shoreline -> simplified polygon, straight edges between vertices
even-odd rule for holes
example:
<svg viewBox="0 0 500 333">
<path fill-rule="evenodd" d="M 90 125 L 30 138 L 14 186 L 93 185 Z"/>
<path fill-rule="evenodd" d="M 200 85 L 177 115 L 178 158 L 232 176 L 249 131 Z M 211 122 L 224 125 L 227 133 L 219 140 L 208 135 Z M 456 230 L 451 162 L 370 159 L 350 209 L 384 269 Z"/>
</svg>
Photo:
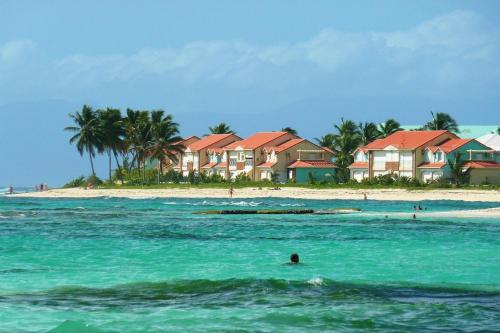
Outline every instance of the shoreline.
<svg viewBox="0 0 500 333">
<path fill-rule="evenodd" d="M 338 199 L 363 200 L 365 192 L 368 200 L 403 201 L 446 200 L 489 202 L 500 202 L 500 191 L 494 190 L 472 190 L 452 189 L 418 190 L 396 189 L 312 189 L 295 187 L 286 187 L 276 190 L 269 188 L 248 188 L 236 188 L 232 199 L 264 198 L 262 197 L 279 198 L 302 199 L 331 200 Z M 221 188 L 194 188 L 141 189 L 85 189 L 81 188 L 53 189 L 46 191 L 15 194 L 11 197 L 40 198 L 87 198 L 110 197 L 138 199 L 142 198 L 229 198 L 228 190 Z"/>
</svg>

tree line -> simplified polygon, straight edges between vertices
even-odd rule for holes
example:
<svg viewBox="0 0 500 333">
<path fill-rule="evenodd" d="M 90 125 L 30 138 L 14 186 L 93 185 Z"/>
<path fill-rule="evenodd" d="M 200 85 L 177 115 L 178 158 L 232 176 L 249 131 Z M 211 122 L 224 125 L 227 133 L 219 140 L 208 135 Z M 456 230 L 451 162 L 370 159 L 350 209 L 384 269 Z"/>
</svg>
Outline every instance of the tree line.
<svg viewBox="0 0 500 333">
<path fill-rule="evenodd" d="M 73 124 L 64 129 L 73 133 L 69 142 L 75 145 L 80 155 L 86 154 L 90 161 L 92 176 L 96 177 L 94 162 L 96 154 L 106 154 L 108 159 L 109 182 L 112 183 L 112 159 L 114 159 L 117 167 L 118 178 L 123 182 L 123 174 L 133 168 L 137 169 L 138 174 L 145 178 L 147 161 L 156 161 L 158 183 L 163 172 L 163 163 L 167 158 L 177 164 L 178 158 L 184 147 L 178 143 L 183 141 L 179 134 L 179 124 L 174 121 L 172 115 L 168 114 L 163 110 L 135 110 L 128 108 L 123 116 L 119 109 L 114 108 L 98 109 L 94 110 L 91 106 L 84 105 L 81 110 L 70 114 Z M 349 179 L 349 172 L 348 167 L 353 161 L 353 152 L 359 147 L 367 144 L 377 139 L 386 137 L 393 133 L 402 129 L 399 122 L 394 119 L 389 119 L 383 123 L 363 122 L 358 123 L 342 118 L 340 124 L 335 124 L 333 132 L 315 139 L 320 146 L 330 148 L 336 153 L 337 177 L 339 181 L 344 182 Z M 432 119 L 420 128 L 427 130 L 447 130 L 458 133 L 458 126 L 455 120 L 448 114 L 439 112 L 435 114 L 431 112 Z M 209 127 L 210 134 L 237 134 L 227 123 L 221 123 L 214 126 Z M 286 127 L 281 130 L 297 135 L 297 131 L 290 127 Z"/>
</svg>

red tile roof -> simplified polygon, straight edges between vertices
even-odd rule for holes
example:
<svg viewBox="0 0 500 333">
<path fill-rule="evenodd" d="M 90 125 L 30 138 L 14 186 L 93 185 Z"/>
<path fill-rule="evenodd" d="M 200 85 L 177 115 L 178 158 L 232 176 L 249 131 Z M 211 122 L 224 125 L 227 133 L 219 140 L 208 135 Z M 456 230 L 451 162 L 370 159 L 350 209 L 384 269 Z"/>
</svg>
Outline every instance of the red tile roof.
<svg viewBox="0 0 500 333">
<path fill-rule="evenodd" d="M 195 142 L 191 144 L 186 148 L 188 148 L 192 151 L 198 151 L 209 147 L 213 145 L 215 145 L 222 140 L 235 135 L 231 134 L 213 134 L 202 138 L 202 139 Z"/>
<path fill-rule="evenodd" d="M 269 151 L 274 151 L 278 153 L 286 150 L 306 140 L 301 138 L 295 138 L 297 139 L 292 139 L 278 146 L 269 147 L 265 147 L 266 150 Z"/>
<path fill-rule="evenodd" d="M 363 147 L 365 149 L 376 149 L 374 150 L 384 149 L 389 146 L 392 146 L 398 149 L 415 149 L 436 138 L 448 132 L 444 130 L 440 130 L 438 131 L 399 131 L 392 134 L 385 138 L 376 140 Z"/>
<path fill-rule="evenodd" d="M 350 167 L 347 168 L 355 168 L 364 169 L 368 169 L 368 162 L 355 162 L 348 166 Z"/>
<path fill-rule="evenodd" d="M 228 164 L 227 166 L 227 162 L 221 162 L 217 164 L 213 167 L 218 168 L 227 168 Z"/>
<path fill-rule="evenodd" d="M 288 168 L 335 168 L 336 166 L 332 163 L 327 161 L 321 160 L 297 160 L 288 166 Z"/>
<path fill-rule="evenodd" d="M 473 140 L 474 139 L 463 139 L 458 138 L 454 139 L 451 139 L 443 143 L 438 146 L 440 149 L 446 153 L 448 153 L 453 151 L 469 142 Z"/>
<path fill-rule="evenodd" d="M 419 165 L 418 168 L 426 168 L 424 169 L 431 168 L 441 168 L 445 166 L 447 164 L 443 162 L 435 162 L 431 163 L 427 162 Z"/>
<path fill-rule="evenodd" d="M 255 149 L 260 147 L 278 138 L 290 134 L 287 132 L 259 132 L 243 140 L 237 141 L 224 147 L 224 149 L 229 150 L 235 149 L 235 148 L 240 146 L 244 149 Z"/>
<path fill-rule="evenodd" d="M 190 136 L 181 140 L 181 141 L 176 142 L 175 144 L 182 144 L 190 140 L 195 139 L 195 141 L 201 140 L 200 139 L 200 138 L 196 136 L 192 135 L 194 136 Z"/>
<path fill-rule="evenodd" d="M 336 155 L 336 154 L 333 150 L 328 147 L 322 147 L 322 149 L 329 153 L 334 154 L 332 155 Z"/>
<path fill-rule="evenodd" d="M 465 163 L 463 167 L 466 168 L 500 168 L 500 163 L 489 161 L 471 161 L 466 163 Z"/>
<path fill-rule="evenodd" d="M 265 162 L 260 164 L 256 167 L 266 168 L 270 168 L 274 166 L 277 162 Z"/>
<path fill-rule="evenodd" d="M 202 166 L 201 168 L 204 169 L 209 169 L 214 167 L 219 163 L 215 162 L 211 162 L 209 163 L 208 163 Z"/>
</svg>

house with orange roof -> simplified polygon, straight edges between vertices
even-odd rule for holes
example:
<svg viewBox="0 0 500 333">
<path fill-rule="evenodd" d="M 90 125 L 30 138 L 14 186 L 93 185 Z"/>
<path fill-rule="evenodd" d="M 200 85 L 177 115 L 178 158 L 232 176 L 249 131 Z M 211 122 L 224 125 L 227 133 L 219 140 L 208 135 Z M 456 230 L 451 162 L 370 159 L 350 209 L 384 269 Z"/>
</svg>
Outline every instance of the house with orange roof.
<svg viewBox="0 0 500 333">
<path fill-rule="evenodd" d="M 213 134 L 204 137 L 186 146 L 181 158 L 181 166 L 180 171 L 183 176 L 187 176 L 191 172 L 199 173 L 205 170 L 210 174 L 212 168 L 215 168 L 216 164 L 211 165 L 214 163 L 212 154 L 217 151 L 221 153 L 223 152 L 222 148 L 234 142 L 241 140 L 241 138 L 234 134 Z M 220 161 L 216 163 L 222 162 Z"/>
<path fill-rule="evenodd" d="M 365 178 L 371 178 L 387 174 L 394 174 L 414 178 L 420 178 L 420 173 L 417 167 L 424 162 L 424 149 L 429 146 L 436 146 L 450 139 L 458 138 L 456 135 L 447 131 L 442 130 L 440 131 L 398 131 L 382 139 L 378 139 L 366 145 L 355 151 L 354 159 L 354 163 L 349 166 L 351 178 L 359 181 Z"/>
<path fill-rule="evenodd" d="M 168 158 L 164 161 L 163 162 L 163 170 L 168 170 L 172 169 L 178 172 L 182 171 L 181 170 L 182 160 L 182 154 L 178 154 L 177 152 L 174 152 L 174 155 L 178 156 L 177 161 L 174 161 Z M 185 150 L 187 146 L 188 146 L 193 143 L 200 140 L 200 138 L 196 136 L 193 135 L 186 138 L 176 143 L 182 150 Z"/>
<path fill-rule="evenodd" d="M 259 180 L 271 180 L 273 173 L 278 181 L 294 180 L 298 182 L 308 182 L 310 172 L 313 179 L 322 180 L 329 176 L 332 180 L 335 173 L 335 166 L 332 160 L 334 153 L 330 149 L 321 147 L 305 139 L 296 137 L 276 146 L 270 146 L 264 147 L 265 156 L 265 160 L 257 166 L 257 175 Z"/>
<path fill-rule="evenodd" d="M 464 170 L 471 167 L 471 183 L 476 184 L 484 182 L 500 183 L 500 165 L 496 162 L 494 157 L 486 160 L 478 160 L 479 155 L 472 153 L 480 151 L 488 151 L 488 147 L 473 139 L 461 139 L 456 135 L 447 131 L 398 131 L 385 138 L 376 140 L 365 146 L 358 148 L 354 153 L 354 162 L 349 166 L 351 178 L 358 181 L 387 174 L 393 174 L 418 179 L 425 182 L 434 181 L 441 178 L 448 179 L 452 178 L 450 161 L 454 161 L 458 153 L 461 161 L 469 161 L 464 166 Z"/>
<path fill-rule="evenodd" d="M 237 176 L 244 173 L 253 180 L 260 180 L 261 174 L 257 171 L 257 166 L 263 164 L 267 159 L 267 154 L 266 147 L 271 147 L 278 146 L 293 139 L 297 139 L 298 137 L 287 132 L 258 132 L 240 141 L 234 142 L 225 147 L 227 167 L 226 178 L 229 179 L 233 179 Z"/>
<path fill-rule="evenodd" d="M 424 162 L 418 166 L 422 181 L 427 182 L 434 181 L 440 178 L 451 179 L 451 168 L 450 161 L 453 163 L 459 155 L 461 160 L 466 162 L 463 166 L 464 170 L 470 170 L 470 184 L 491 183 L 500 183 L 500 164 L 496 161 L 496 157 L 493 151 L 489 147 L 474 139 L 465 139 L 458 138 L 451 139 L 439 145 L 426 147 L 424 151 Z"/>
</svg>

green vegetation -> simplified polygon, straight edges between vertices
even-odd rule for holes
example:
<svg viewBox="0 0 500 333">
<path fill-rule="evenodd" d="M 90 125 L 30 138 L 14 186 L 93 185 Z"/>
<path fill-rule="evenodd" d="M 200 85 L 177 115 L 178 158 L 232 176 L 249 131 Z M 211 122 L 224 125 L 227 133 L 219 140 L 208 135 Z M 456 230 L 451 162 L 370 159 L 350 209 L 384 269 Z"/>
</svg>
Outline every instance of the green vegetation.
<svg viewBox="0 0 500 333">
<path fill-rule="evenodd" d="M 209 176 L 192 172 L 186 178 L 172 169 L 164 173 L 164 163 L 178 163 L 178 158 L 184 147 L 178 143 L 183 139 L 179 136 L 179 124 L 173 121 L 173 117 L 162 110 L 137 110 L 127 109 L 124 117 L 119 109 L 111 108 L 100 110 L 93 110 L 89 105 L 84 105 L 81 111 L 69 115 L 75 124 L 64 129 L 74 133 L 69 142 L 75 145 L 80 155 L 88 155 L 91 166 L 91 178 L 79 177 L 67 183 L 64 187 L 95 186 L 113 187 L 118 180 L 123 188 L 142 186 L 168 187 L 175 186 L 227 187 L 226 180 L 219 175 Z M 386 175 L 358 183 L 349 179 L 349 166 L 353 161 L 353 154 L 356 149 L 377 139 L 385 137 L 401 129 L 398 121 L 390 119 L 378 125 L 372 122 L 356 123 L 354 121 L 341 118 L 340 124 L 334 124 L 335 133 L 329 133 L 315 139 L 320 146 L 332 149 L 336 154 L 337 174 L 329 181 L 318 182 L 311 173 L 308 184 L 295 184 L 294 180 L 279 186 L 291 186 L 321 188 L 351 187 L 356 188 L 389 187 L 421 188 L 450 187 L 453 185 L 444 181 L 424 185 L 418 180 L 390 175 Z M 421 129 L 445 129 L 457 132 L 457 122 L 448 114 L 439 112 L 435 114 L 431 112 L 432 120 L 426 123 Z M 252 182 L 247 174 L 238 175 L 233 181 L 235 187 L 256 187 L 269 186 L 276 187 L 277 174 L 273 174 L 270 181 Z M 104 183 L 95 175 L 94 160 L 96 154 L 106 154 L 108 158 L 108 180 Z M 464 186 L 468 175 L 463 172 L 462 164 L 458 161 L 449 161 L 452 168 L 454 186 Z M 209 127 L 211 133 L 221 134 L 226 133 L 235 133 L 227 124 L 221 123 L 213 127 Z M 292 128 L 286 127 L 281 130 L 294 134 L 298 132 Z M 117 166 L 113 173 L 111 166 L 113 157 Z M 152 167 L 148 167 L 147 161 L 157 163 Z"/>
<path fill-rule="evenodd" d="M 221 123 L 217 125 L 209 128 L 211 134 L 236 134 L 236 132 L 231 129 L 230 126 L 225 123 Z"/>
<path fill-rule="evenodd" d="M 298 136 L 298 131 L 290 127 L 285 127 L 280 131 L 285 132 L 290 133 L 290 134 Z"/>
<path fill-rule="evenodd" d="M 458 125 L 456 121 L 448 114 L 439 112 L 435 114 L 431 111 L 432 120 L 426 123 L 423 127 L 423 129 L 428 130 L 447 130 L 455 133 L 459 133 Z"/>
</svg>

